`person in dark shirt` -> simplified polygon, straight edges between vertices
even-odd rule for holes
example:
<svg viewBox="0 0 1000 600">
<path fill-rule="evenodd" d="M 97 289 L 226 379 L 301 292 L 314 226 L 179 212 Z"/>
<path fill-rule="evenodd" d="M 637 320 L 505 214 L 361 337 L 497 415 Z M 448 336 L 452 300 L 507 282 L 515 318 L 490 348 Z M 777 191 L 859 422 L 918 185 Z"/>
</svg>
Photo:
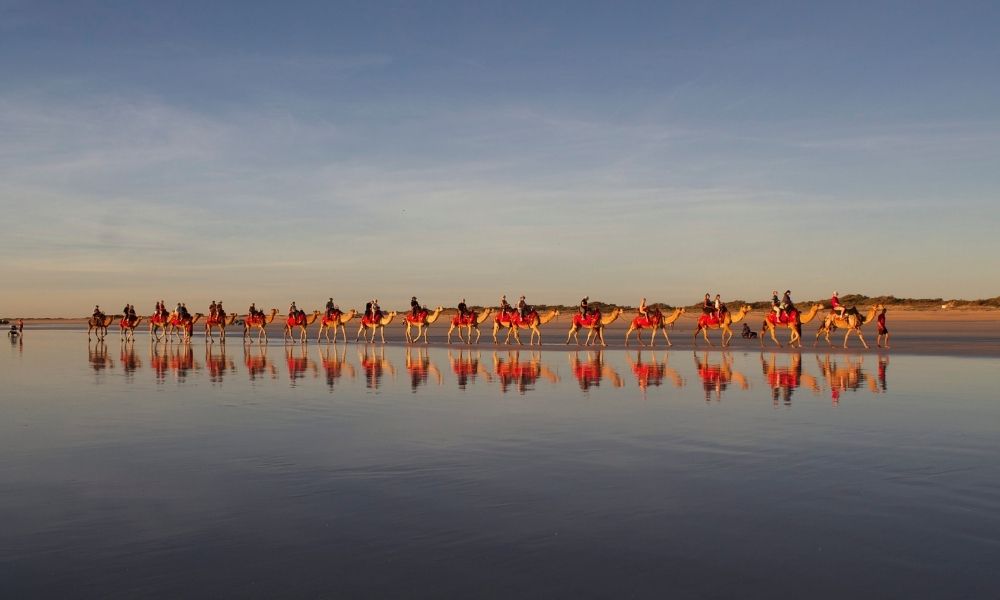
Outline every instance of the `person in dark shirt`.
<svg viewBox="0 0 1000 600">
<path fill-rule="evenodd" d="M 588 314 L 589 302 L 589 297 L 584 297 L 580 302 L 580 314 L 582 318 L 586 318 Z"/>
<path fill-rule="evenodd" d="M 415 318 L 417 317 L 420 310 L 420 305 L 416 297 L 412 296 L 410 301 L 411 311 L 411 315 Z"/>
<path fill-rule="evenodd" d="M 529 308 L 526 302 L 525 297 L 523 294 L 519 299 L 517 306 L 520 316 L 523 320 L 526 316 Z"/>
<path fill-rule="evenodd" d="M 778 320 L 780 320 L 781 312 L 781 302 L 779 298 L 777 290 L 773 290 L 772 303 L 772 309 L 775 313 Z"/>
<path fill-rule="evenodd" d="M 464 298 L 462 298 L 457 307 L 460 319 L 464 319 L 468 313 L 468 309 Z"/>
</svg>

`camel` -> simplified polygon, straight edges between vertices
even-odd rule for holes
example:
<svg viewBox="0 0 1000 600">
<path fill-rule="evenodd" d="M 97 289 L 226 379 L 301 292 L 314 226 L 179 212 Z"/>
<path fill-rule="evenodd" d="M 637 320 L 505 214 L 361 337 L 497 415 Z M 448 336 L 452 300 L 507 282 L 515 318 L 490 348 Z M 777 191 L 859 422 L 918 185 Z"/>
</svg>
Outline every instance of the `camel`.
<svg viewBox="0 0 1000 600">
<path fill-rule="evenodd" d="M 135 337 L 134 335 L 135 329 L 141 322 L 144 317 L 138 316 L 133 322 L 123 317 L 119 322 L 120 332 L 122 341 L 134 341 Z"/>
<path fill-rule="evenodd" d="M 376 318 L 365 316 L 361 319 L 361 323 L 355 341 L 357 342 L 364 332 L 367 343 L 374 343 L 376 331 L 381 334 L 381 342 L 385 344 L 384 331 L 386 326 L 390 324 L 397 315 L 397 311 L 391 311 Z M 367 334 L 367 329 L 372 329 L 370 341 Z"/>
<path fill-rule="evenodd" d="M 105 316 L 101 319 L 93 317 L 88 318 L 88 341 L 91 341 L 91 332 L 95 332 L 95 336 L 97 340 L 103 340 L 107 333 L 109 327 L 116 319 L 120 319 L 122 315 L 114 315 L 112 316 Z"/>
<path fill-rule="evenodd" d="M 697 335 L 703 332 L 704 339 L 711 346 L 712 344 L 708 336 L 708 330 L 718 328 L 722 329 L 721 338 L 721 343 L 722 347 L 727 347 L 734 334 L 731 329 L 731 325 L 740 321 L 753 309 L 748 305 L 743 305 L 734 317 L 729 310 L 724 313 L 721 321 L 711 315 L 703 314 L 699 317 L 698 324 L 693 336 L 695 345 L 697 344 Z"/>
<path fill-rule="evenodd" d="M 519 328 L 528 328 L 531 332 L 528 345 L 534 345 L 536 334 L 538 339 L 538 345 L 541 346 L 541 334 L 539 326 L 549 322 L 559 315 L 559 311 L 553 309 L 541 316 L 536 310 L 532 310 L 527 316 L 522 319 L 517 311 L 503 312 L 498 313 L 494 319 L 493 336 L 494 345 L 498 343 L 497 338 L 498 332 L 502 329 L 508 329 L 504 344 L 508 344 L 512 334 L 518 345 L 523 345 L 519 336 Z"/>
<path fill-rule="evenodd" d="M 863 321 L 855 306 L 845 312 L 845 318 L 841 319 L 834 314 L 829 314 L 817 332 L 814 343 L 814 347 L 818 344 L 819 336 L 824 335 L 827 342 L 831 347 L 830 334 L 834 328 L 846 328 L 843 347 L 847 349 L 847 341 L 851 333 L 855 332 L 865 349 L 869 348 L 861 332 L 861 327 L 875 319 L 878 312 L 882 310 L 883 305 L 879 304 L 870 308 L 866 316 Z"/>
<path fill-rule="evenodd" d="M 765 334 L 769 333 L 772 340 L 776 343 L 779 348 L 782 347 L 775 334 L 775 330 L 779 327 L 788 327 L 791 331 L 789 342 L 790 347 L 802 348 L 801 337 L 801 326 L 812 321 L 819 311 L 823 308 L 823 304 L 814 304 L 807 313 L 803 314 L 797 311 L 792 313 L 785 322 L 781 322 L 777 321 L 777 314 L 771 311 L 764 320 L 759 337 L 762 349 L 765 344 Z"/>
<path fill-rule="evenodd" d="M 252 316 L 248 315 L 244 320 L 244 324 L 243 338 L 246 343 L 248 339 L 252 344 L 253 340 L 249 335 L 252 328 L 258 330 L 257 341 L 260 342 L 262 336 L 265 344 L 267 340 L 266 326 L 273 322 L 278 312 L 278 308 L 272 308 L 270 314 L 262 316 Z"/>
<path fill-rule="evenodd" d="M 149 324 L 149 329 L 150 337 L 155 339 L 158 343 L 160 339 L 160 329 L 165 334 L 167 330 L 167 321 L 168 317 L 161 316 L 160 314 L 155 313 L 148 318 Z"/>
<path fill-rule="evenodd" d="M 357 311 L 353 308 L 346 314 L 339 310 L 334 310 L 330 319 L 328 319 L 325 314 L 320 320 L 320 325 L 317 337 L 317 343 L 319 343 L 321 337 L 325 335 L 327 343 L 330 343 L 329 332 L 332 328 L 334 335 L 333 341 L 336 342 L 338 328 L 343 334 L 343 342 L 347 342 L 345 325 L 358 315 Z"/>
<path fill-rule="evenodd" d="M 190 341 L 193 333 L 193 327 L 204 315 L 201 313 L 196 313 L 192 316 L 186 318 L 182 318 L 176 313 L 171 313 L 167 320 L 165 328 L 166 336 L 169 341 L 175 333 L 179 340 Z"/>
<path fill-rule="evenodd" d="M 605 327 L 611 324 L 615 321 L 623 314 L 624 310 L 620 308 L 616 308 L 606 316 L 601 316 L 600 312 L 592 312 L 587 317 L 583 317 L 578 313 L 573 315 L 573 322 L 567 336 L 566 343 L 568 345 L 572 337 L 579 346 L 578 332 L 582 328 L 590 329 L 584 344 L 588 346 L 595 341 L 599 340 L 603 347 L 607 345 L 604 338 L 603 331 Z"/>
<path fill-rule="evenodd" d="M 427 334 L 427 330 L 429 325 L 437 321 L 444 308 L 439 305 L 434 311 L 430 312 L 423 308 L 419 310 L 415 318 L 411 311 L 404 316 L 405 336 L 407 343 L 412 343 L 419 340 L 423 335 L 425 344 L 428 343 Z M 411 328 L 416 328 L 417 334 L 413 337 Z"/>
<path fill-rule="evenodd" d="M 294 341 L 294 328 L 298 328 L 300 334 L 299 339 L 300 343 L 307 343 L 307 328 L 313 324 L 321 315 L 321 311 L 316 310 L 307 316 L 304 311 L 300 311 L 287 317 L 283 332 L 283 341 Z"/>
<path fill-rule="evenodd" d="M 656 332 L 660 330 L 668 346 L 672 346 L 667 331 L 667 327 L 676 321 L 685 312 L 685 308 L 678 308 L 669 316 L 665 318 L 659 309 L 647 311 L 648 316 L 644 316 L 640 315 L 634 318 L 625 336 L 625 346 L 628 346 L 629 337 L 632 332 L 636 332 L 637 340 L 640 346 L 644 345 L 641 339 L 641 330 L 647 328 L 651 328 L 652 330 L 650 341 L 650 347 L 654 347 Z"/>
<path fill-rule="evenodd" d="M 478 326 L 487 320 L 493 309 L 488 307 L 477 313 L 469 310 L 464 318 L 457 314 L 452 319 L 450 327 L 447 333 L 447 340 L 450 345 L 452 332 L 457 329 L 460 340 L 464 343 L 469 344 L 473 343 L 471 337 L 472 330 L 475 329 L 477 334 L 475 342 L 477 344 L 482 333 Z M 467 339 L 462 337 L 462 327 L 466 328 L 467 334 Z"/>
<path fill-rule="evenodd" d="M 214 338 L 212 333 L 215 328 L 218 328 L 220 333 L 220 341 L 224 344 L 226 336 L 226 327 L 234 324 L 238 316 L 236 313 L 232 313 L 227 316 L 225 314 L 214 317 L 209 316 L 205 323 L 205 333 L 206 337 L 210 343 L 214 343 Z"/>
</svg>

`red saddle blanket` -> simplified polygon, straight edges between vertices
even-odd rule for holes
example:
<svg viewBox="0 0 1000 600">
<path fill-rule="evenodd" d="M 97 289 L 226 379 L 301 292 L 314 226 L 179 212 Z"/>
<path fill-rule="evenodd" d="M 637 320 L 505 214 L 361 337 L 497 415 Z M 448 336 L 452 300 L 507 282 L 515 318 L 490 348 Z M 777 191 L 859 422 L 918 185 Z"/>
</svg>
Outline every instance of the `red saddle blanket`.
<svg viewBox="0 0 1000 600">
<path fill-rule="evenodd" d="M 459 315 L 453 316 L 451 323 L 456 326 L 466 326 L 476 324 L 477 317 L 476 313 L 472 312 L 468 312 L 464 317 Z"/>
<path fill-rule="evenodd" d="M 799 314 L 797 310 L 786 312 L 781 312 L 780 316 L 773 312 L 770 312 L 767 317 L 767 321 L 773 324 L 778 324 L 785 325 L 791 323 L 795 323 L 798 319 Z"/>
<path fill-rule="evenodd" d="M 297 326 L 302 326 L 306 325 L 306 318 L 304 314 L 297 314 L 289 316 L 286 320 L 286 325 L 290 327 Z"/>
<path fill-rule="evenodd" d="M 526 326 L 538 320 L 538 315 L 537 311 L 532 311 L 526 315 L 526 317 L 522 319 L 519 312 L 515 311 L 511 312 L 502 312 L 497 314 L 495 321 L 508 326 Z"/>
<path fill-rule="evenodd" d="M 363 317 L 361 321 L 363 325 L 369 326 L 381 324 L 380 323 L 382 319 L 382 314 L 378 313 L 373 317 L 367 315 Z"/>
<path fill-rule="evenodd" d="M 331 325 L 335 325 L 339 324 L 339 320 L 343 313 L 339 310 L 334 310 L 329 318 L 325 314 L 322 319 L 322 324 L 327 326 Z"/>
<path fill-rule="evenodd" d="M 591 328 L 595 327 L 600 320 L 601 316 L 600 312 L 590 313 L 585 317 L 576 312 L 573 318 L 573 322 L 574 326 Z"/>
<path fill-rule="evenodd" d="M 406 313 L 405 320 L 410 323 L 415 324 L 423 323 L 427 318 L 429 312 L 425 310 L 420 310 L 415 317 L 412 312 Z"/>
<path fill-rule="evenodd" d="M 635 328 L 643 328 L 656 327 L 660 326 L 663 320 L 662 314 L 658 313 L 650 313 L 645 317 L 640 315 L 634 318 L 631 325 Z"/>
<path fill-rule="evenodd" d="M 698 323 L 698 327 L 701 328 L 716 326 L 720 326 L 724 318 L 726 313 L 723 313 L 721 318 L 717 318 L 713 315 L 707 314 L 702 314 L 699 318 Z"/>
</svg>

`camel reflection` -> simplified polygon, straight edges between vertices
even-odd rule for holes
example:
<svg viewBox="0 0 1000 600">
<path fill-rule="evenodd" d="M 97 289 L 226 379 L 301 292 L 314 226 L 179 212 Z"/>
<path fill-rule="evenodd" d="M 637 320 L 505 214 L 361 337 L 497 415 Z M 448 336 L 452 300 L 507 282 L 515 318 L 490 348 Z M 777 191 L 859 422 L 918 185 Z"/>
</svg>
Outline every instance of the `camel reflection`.
<svg viewBox="0 0 1000 600">
<path fill-rule="evenodd" d="M 247 369 L 249 378 L 252 381 L 269 376 L 273 379 L 277 379 L 277 367 L 269 360 L 268 353 L 268 348 L 266 344 L 261 344 L 255 347 L 249 344 L 244 344 L 244 363 Z"/>
<path fill-rule="evenodd" d="M 377 390 L 380 386 L 383 376 L 387 370 L 394 378 L 396 373 L 395 368 L 392 364 L 385 356 L 385 351 L 384 347 L 380 347 L 376 348 L 365 345 L 358 354 L 361 367 L 365 374 L 367 388 Z"/>
<path fill-rule="evenodd" d="M 705 394 L 705 401 L 710 403 L 714 392 L 716 401 L 721 400 L 722 394 L 728 388 L 730 384 L 735 383 L 743 390 L 749 389 L 749 384 L 745 376 L 740 372 L 733 369 L 733 358 L 731 353 L 723 351 L 718 362 L 710 362 L 710 351 L 705 351 L 700 359 L 697 352 L 692 353 L 696 369 L 701 380 Z"/>
<path fill-rule="evenodd" d="M 314 376 L 318 373 L 316 365 L 308 358 L 308 346 L 304 345 L 297 346 L 291 345 L 285 345 L 285 355 L 291 387 L 295 387 L 299 379 L 302 379 L 308 372 L 312 372 Z"/>
<path fill-rule="evenodd" d="M 92 346 L 88 343 L 89 362 L 92 369 L 96 372 L 100 372 L 110 368 L 114 368 L 114 364 L 109 355 L 107 344 L 102 340 L 98 340 Z"/>
<path fill-rule="evenodd" d="M 485 376 L 488 382 L 492 381 L 491 374 L 482 365 L 479 351 L 474 352 L 470 351 L 466 357 L 466 350 L 459 350 L 457 356 L 449 349 L 448 357 L 451 368 L 456 377 L 459 389 L 465 390 L 469 383 L 475 383 L 477 376 L 481 374 Z"/>
<path fill-rule="evenodd" d="M 154 371 L 155 376 L 158 382 L 162 383 L 165 379 L 167 373 L 172 372 L 178 381 L 184 381 L 189 373 L 200 368 L 195 362 L 192 346 L 188 343 L 173 344 L 168 341 L 164 343 L 152 343 L 150 347 L 150 363 Z"/>
<path fill-rule="evenodd" d="M 352 379 L 357 375 L 354 366 L 346 361 L 346 344 L 343 348 L 343 351 L 339 350 L 335 343 L 331 346 L 317 347 L 320 358 L 320 364 L 324 370 L 327 385 L 330 391 L 333 391 L 336 381 L 342 377 L 345 373 Z"/>
<path fill-rule="evenodd" d="M 420 385 L 427 383 L 429 376 L 433 375 L 439 386 L 443 381 L 442 375 L 434 363 L 430 361 L 427 348 L 418 348 L 414 351 L 411 347 L 407 347 L 405 356 L 406 362 L 406 368 L 411 380 L 411 392 L 415 393 Z"/>
<path fill-rule="evenodd" d="M 229 372 L 236 373 L 235 362 L 227 357 L 225 344 L 224 342 L 217 347 L 212 344 L 206 344 L 205 349 L 205 363 L 211 383 L 222 383 L 225 373 Z"/>
<path fill-rule="evenodd" d="M 873 378 L 863 370 L 864 357 L 860 356 L 837 356 L 825 355 L 822 360 L 817 354 L 816 359 L 821 375 L 830 390 L 831 396 L 831 401 L 834 406 L 838 405 L 843 392 L 848 391 L 855 392 L 866 386 L 873 393 L 880 393 L 880 385 L 885 386 L 885 368 L 888 362 L 887 357 L 884 365 L 880 365 L 880 381 Z"/>
<path fill-rule="evenodd" d="M 615 388 L 624 387 L 624 381 L 614 368 L 604 361 L 604 351 L 586 351 L 586 360 L 581 360 L 578 352 L 568 352 L 570 367 L 582 391 L 587 391 L 592 387 L 598 387 L 602 380 L 607 378 Z"/>
<path fill-rule="evenodd" d="M 123 343 L 120 349 L 120 362 L 126 376 L 126 380 L 130 382 L 134 380 L 135 373 L 141 368 L 142 364 L 135 351 L 134 343 Z"/>
<path fill-rule="evenodd" d="M 519 350 L 511 350 L 506 352 L 506 356 L 502 356 L 497 352 L 493 351 L 494 374 L 500 382 L 501 392 L 506 393 L 514 386 L 519 393 L 523 394 L 534 387 L 539 378 L 543 377 L 553 383 L 557 383 L 561 380 L 557 374 L 541 363 L 541 353 L 536 351 L 530 352 L 528 360 L 522 361 Z"/>
<path fill-rule="evenodd" d="M 643 352 L 639 351 L 634 360 L 631 352 L 627 351 L 625 355 L 632 371 L 636 378 L 638 387 L 645 392 L 649 386 L 657 387 L 662 385 L 665 379 L 670 380 L 675 388 L 683 388 L 686 382 L 678 372 L 669 366 L 669 353 L 664 353 L 662 362 L 658 361 L 655 352 L 649 352 L 648 358 L 644 361 Z"/>
<path fill-rule="evenodd" d="M 816 378 L 803 371 L 801 354 L 795 353 L 788 355 L 789 361 L 788 365 L 779 365 L 777 355 L 772 352 L 767 359 L 762 352 L 760 358 L 763 376 L 771 389 L 773 405 L 778 407 L 779 403 L 790 406 L 794 391 L 802 385 L 809 387 L 815 393 L 820 393 L 820 387 Z"/>
</svg>

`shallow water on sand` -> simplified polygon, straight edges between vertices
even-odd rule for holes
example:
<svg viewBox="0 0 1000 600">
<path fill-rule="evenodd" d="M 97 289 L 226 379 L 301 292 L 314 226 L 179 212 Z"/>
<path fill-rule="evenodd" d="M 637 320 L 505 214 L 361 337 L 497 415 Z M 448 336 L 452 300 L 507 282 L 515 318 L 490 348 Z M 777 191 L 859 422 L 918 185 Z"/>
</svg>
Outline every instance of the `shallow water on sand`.
<svg viewBox="0 0 1000 600">
<path fill-rule="evenodd" d="M 997 360 L 906 355 L 695 351 L 508 351 L 330 345 L 157 344 L 89 343 L 79 331 L 35 331 L 0 351 L 0 518 L 0 596 L 158 597 L 412 597 L 871 597 L 948 598 L 1000 596 L 995 570 L 1000 558 L 1000 404 L 993 382 Z"/>
</svg>

